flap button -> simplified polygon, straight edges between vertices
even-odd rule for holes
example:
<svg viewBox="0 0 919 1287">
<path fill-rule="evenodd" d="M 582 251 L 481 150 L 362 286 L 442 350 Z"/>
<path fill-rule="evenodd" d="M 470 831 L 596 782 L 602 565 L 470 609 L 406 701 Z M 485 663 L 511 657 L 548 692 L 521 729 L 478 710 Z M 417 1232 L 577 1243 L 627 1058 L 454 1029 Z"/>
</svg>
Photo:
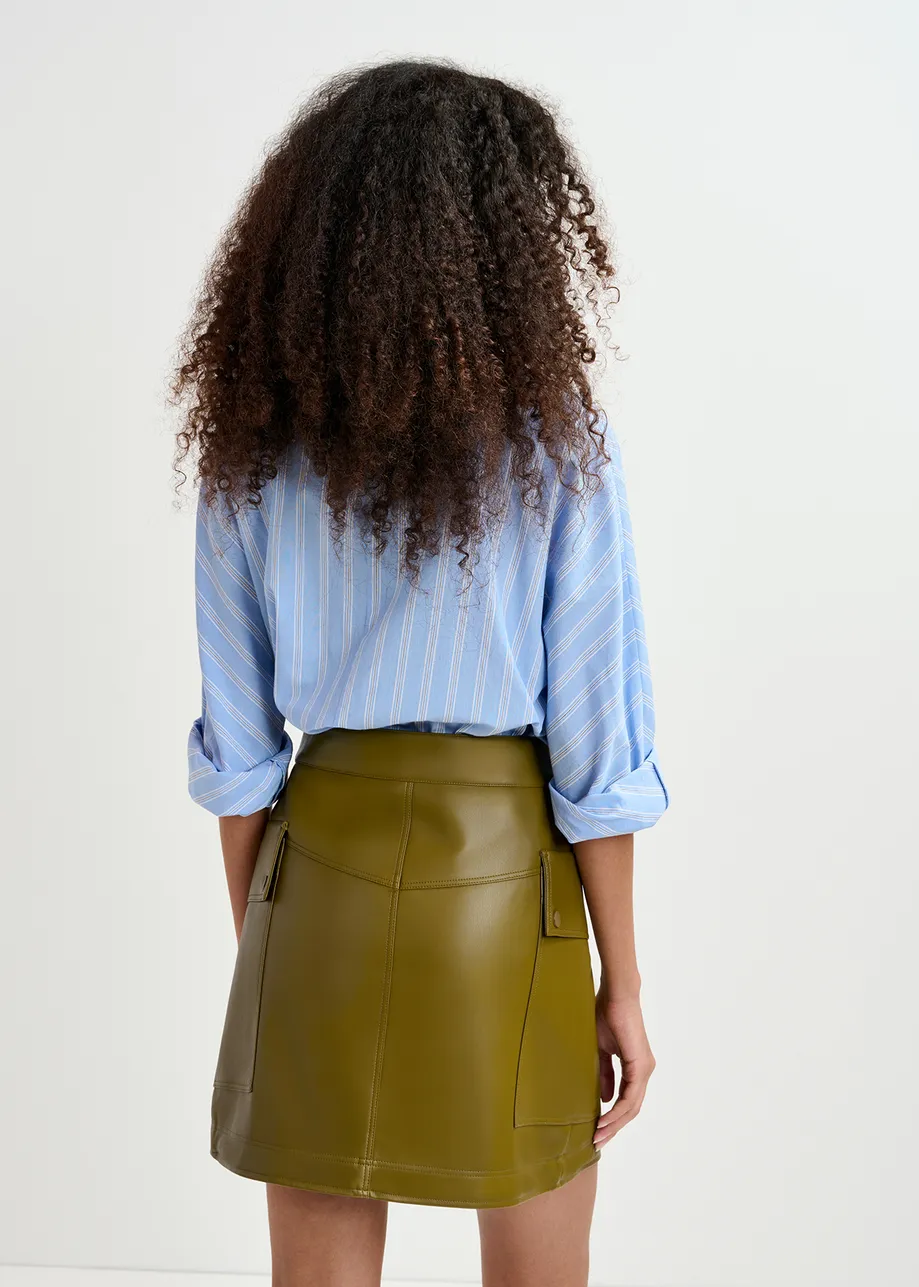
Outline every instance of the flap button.
<svg viewBox="0 0 919 1287">
<path fill-rule="evenodd" d="M 553 923 L 556 928 L 560 927 L 561 923 L 561 916 L 559 911 L 555 910 L 553 917 Z"/>
</svg>

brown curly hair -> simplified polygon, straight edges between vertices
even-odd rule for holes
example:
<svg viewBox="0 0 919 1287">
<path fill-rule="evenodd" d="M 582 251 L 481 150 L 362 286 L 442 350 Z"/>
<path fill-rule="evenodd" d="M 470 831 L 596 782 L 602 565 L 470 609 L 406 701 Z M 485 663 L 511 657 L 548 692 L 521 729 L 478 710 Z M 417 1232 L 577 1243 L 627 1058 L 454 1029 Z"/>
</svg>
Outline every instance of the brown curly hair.
<svg viewBox="0 0 919 1287">
<path fill-rule="evenodd" d="M 342 72 L 317 89 L 269 153 L 217 247 L 181 348 L 172 394 L 184 411 L 175 460 L 177 471 L 192 452 L 205 499 L 256 504 L 289 446 L 302 446 L 314 473 L 324 477 L 335 533 L 340 536 L 349 504 L 379 551 L 386 546 L 397 510 L 404 513 L 401 561 L 411 576 L 447 533 L 464 566 L 495 511 L 498 477 L 507 462 L 527 504 L 542 509 L 544 484 L 537 439 L 560 473 L 569 460 L 588 476 L 595 447 L 606 456 L 585 368 L 597 355 L 588 324 L 592 314 L 604 330 L 600 294 L 615 274 L 588 184 L 549 107 L 529 92 L 442 61 L 403 60 Z"/>
</svg>

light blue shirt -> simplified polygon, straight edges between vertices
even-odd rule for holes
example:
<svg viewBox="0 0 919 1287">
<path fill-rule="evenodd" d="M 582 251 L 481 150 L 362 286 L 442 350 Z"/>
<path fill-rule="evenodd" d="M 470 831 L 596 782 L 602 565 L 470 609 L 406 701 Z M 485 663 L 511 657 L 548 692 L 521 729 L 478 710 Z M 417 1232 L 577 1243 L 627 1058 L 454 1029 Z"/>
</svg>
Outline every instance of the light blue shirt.
<svg viewBox="0 0 919 1287">
<path fill-rule="evenodd" d="M 365 544 L 350 512 L 339 549 L 334 545 L 322 480 L 311 475 L 305 458 L 291 451 L 256 507 L 198 506 L 196 537 L 197 626 L 202 679 L 202 711 L 189 737 L 189 785 L 192 798 L 215 815 L 247 815 L 273 803 L 283 786 L 293 749 L 284 721 L 309 734 L 332 728 L 407 728 L 478 735 L 534 734 L 547 742 L 552 769 L 550 795 L 557 825 L 570 841 L 631 832 L 653 825 L 669 803 L 654 751 L 654 712 L 638 580 L 619 447 L 609 427 L 602 423 L 611 462 L 596 462 L 602 484 L 591 494 L 573 495 L 557 481 L 555 466 L 543 456 L 548 503 L 544 525 L 505 475 L 502 522 L 484 542 L 471 586 L 458 569 L 458 555 L 446 546 L 423 563 L 417 587 L 399 573 L 395 541 L 379 556 Z"/>
</svg>

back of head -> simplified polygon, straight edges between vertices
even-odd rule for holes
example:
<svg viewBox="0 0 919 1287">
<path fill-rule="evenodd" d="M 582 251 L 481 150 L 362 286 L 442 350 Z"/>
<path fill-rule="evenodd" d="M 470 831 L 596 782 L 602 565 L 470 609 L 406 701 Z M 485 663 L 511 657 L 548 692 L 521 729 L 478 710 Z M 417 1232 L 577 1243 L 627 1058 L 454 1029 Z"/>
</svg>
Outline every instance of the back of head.
<svg viewBox="0 0 919 1287">
<path fill-rule="evenodd" d="M 444 527 L 464 558 L 487 527 L 499 473 L 509 465 L 528 503 L 540 506 L 543 494 L 542 450 L 561 467 L 574 456 L 586 473 L 599 433 L 586 368 L 596 358 L 588 314 L 600 315 L 600 291 L 611 283 L 613 269 L 590 189 L 550 110 L 532 93 L 442 62 L 398 61 L 339 74 L 317 90 L 270 151 L 221 241 L 204 283 L 176 377 L 176 395 L 186 406 L 177 461 L 192 450 L 205 494 L 254 503 L 289 447 L 303 448 L 313 470 L 326 479 L 326 496 L 339 531 L 350 504 L 377 545 L 385 545 L 397 509 L 405 514 L 403 558 L 409 571 L 438 546 Z"/>
</svg>

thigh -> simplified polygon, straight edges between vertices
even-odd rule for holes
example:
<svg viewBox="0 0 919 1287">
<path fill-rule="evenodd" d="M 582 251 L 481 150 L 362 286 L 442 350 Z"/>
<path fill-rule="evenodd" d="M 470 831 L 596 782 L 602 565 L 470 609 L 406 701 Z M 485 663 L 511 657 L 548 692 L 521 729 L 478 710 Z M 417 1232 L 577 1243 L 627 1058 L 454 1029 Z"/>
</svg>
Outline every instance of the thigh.
<svg viewBox="0 0 919 1287">
<path fill-rule="evenodd" d="M 587 1287 L 589 1265 L 589 1236 L 595 1200 L 598 1167 L 595 1162 L 580 1172 L 565 1185 L 513 1206 L 480 1210 L 478 1214 L 482 1259 L 483 1287 Z"/>
<path fill-rule="evenodd" d="M 386 1202 L 367 1198 L 331 1195 L 272 1184 L 267 1184 L 267 1198 L 272 1258 L 272 1287 L 379 1287 L 385 1240 L 388 1206 Z"/>
</svg>

